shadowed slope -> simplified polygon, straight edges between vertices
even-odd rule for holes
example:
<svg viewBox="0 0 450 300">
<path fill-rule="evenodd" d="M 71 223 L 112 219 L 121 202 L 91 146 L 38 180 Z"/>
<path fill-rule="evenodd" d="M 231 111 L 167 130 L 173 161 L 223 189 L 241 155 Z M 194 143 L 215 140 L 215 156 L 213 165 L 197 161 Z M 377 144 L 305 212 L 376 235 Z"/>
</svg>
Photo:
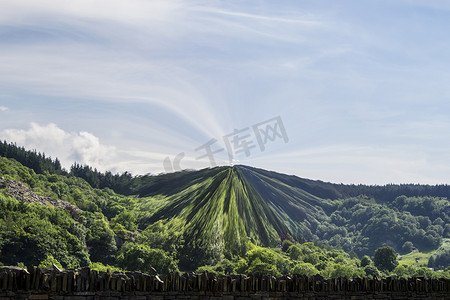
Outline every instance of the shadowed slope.
<svg viewBox="0 0 450 300">
<path fill-rule="evenodd" d="M 266 176 L 268 172 L 260 172 L 260 170 L 243 166 L 234 167 L 223 167 L 193 172 L 180 173 L 173 175 L 178 181 L 168 181 L 164 180 L 164 184 L 156 181 L 146 187 L 148 194 L 154 195 L 163 190 L 167 196 L 162 206 L 149 217 L 143 220 L 141 225 L 151 224 L 159 220 L 181 220 L 184 225 L 184 239 L 187 246 L 194 248 L 214 249 L 221 248 L 236 254 L 245 253 L 248 239 L 256 244 L 264 246 L 275 246 L 280 245 L 283 239 L 291 237 L 299 241 L 312 238 L 311 228 L 315 228 L 320 222 L 328 219 L 324 210 L 331 210 L 330 201 L 319 198 L 295 186 L 291 186 L 280 178 Z M 191 185 L 188 179 L 192 179 Z"/>
<path fill-rule="evenodd" d="M 185 223 L 185 241 L 197 241 L 201 245 L 205 246 L 218 239 L 225 243 L 225 247 L 232 252 L 240 253 L 249 238 L 258 244 L 275 246 L 280 242 L 279 233 L 288 231 L 284 222 L 277 217 L 274 211 L 235 168 L 222 168 L 211 177 L 203 178 L 187 188 L 167 198 L 164 206 L 153 214 L 145 223 L 150 223 L 166 219 L 181 218 Z"/>
</svg>

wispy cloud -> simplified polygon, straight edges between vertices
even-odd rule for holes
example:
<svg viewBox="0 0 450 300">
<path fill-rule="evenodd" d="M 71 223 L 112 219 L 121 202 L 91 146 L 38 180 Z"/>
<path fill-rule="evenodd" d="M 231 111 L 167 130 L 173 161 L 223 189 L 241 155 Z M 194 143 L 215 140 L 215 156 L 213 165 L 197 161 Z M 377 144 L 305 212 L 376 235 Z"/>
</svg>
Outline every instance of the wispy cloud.
<svg viewBox="0 0 450 300">
<path fill-rule="evenodd" d="M 317 179 L 338 183 L 360 183 L 367 184 L 412 183 L 433 184 L 446 183 L 446 174 L 450 171 L 450 167 L 443 165 L 429 154 L 421 149 L 410 149 L 407 153 L 402 146 L 372 146 L 336 144 L 320 147 L 306 147 L 302 150 L 267 155 L 263 157 L 252 157 L 249 162 L 264 168 L 275 170 L 308 178 Z M 448 155 L 442 155 L 441 150 L 435 149 L 435 153 L 441 158 L 448 160 Z"/>
<path fill-rule="evenodd" d="M 140 63 L 126 60 L 115 61 L 113 57 L 105 58 L 98 57 L 99 53 L 88 56 L 82 55 L 76 51 L 65 49 L 61 53 L 56 53 L 50 48 L 44 47 L 31 54 L 20 48 L 15 51 L 0 51 L 3 55 L 0 59 L 0 65 L 4 71 L 0 75 L 0 81 L 32 93 L 57 97 L 62 97 L 89 98 L 93 101 L 98 101 L 116 103 L 145 103 L 162 107 L 181 120 L 191 125 L 199 132 L 206 136 L 222 135 L 224 131 L 215 116 L 215 112 L 208 102 L 209 95 L 205 93 L 193 82 L 202 78 L 179 66 L 167 65 L 163 62 L 144 61 Z M 85 52 L 90 52 L 89 47 L 83 47 Z"/>
<path fill-rule="evenodd" d="M 231 16 L 240 18 L 257 20 L 267 22 L 277 22 L 284 23 L 301 25 L 310 26 L 318 26 L 324 24 L 315 19 L 306 17 L 302 18 L 296 17 L 290 17 L 270 16 L 255 14 L 241 12 L 237 11 L 223 10 L 218 9 L 206 8 L 200 9 L 199 7 L 198 11 L 203 11 L 209 13 L 214 13 L 227 16 Z"/>
<path fill-rule="evenodd" d="M 4 112 L 8 110 L 8 107 L 4 106 L 0 106 L 0 112 Z"/>
<path fill-rule="evenodd" d="M 200 155 L 193 150 L 213 138 L 220 140 L 225 134 L 282 114 L 291 138 L 288 148 L 280 148 L 277 157 L 266 152 L 245 162 L 298 174 L 308 166 L 307 177 L 326 178 L 332 173 L 352 181 L 379 182 L 382 171 L 361 173 L 362 165 L 396 167 L 389 174 L 409 181 L 416 177 L 425 180 L 447 177 L 430 175 L 431 168 L 449 161 L 448 157 L 435 147 L 447 147 L 450 124 L 446 121 L 450 92 L 448 71 L 450 42 L 444 32 L 449 20 L 440 14 L 448 5 L 441 1 L 431 1 L 423 11 L 419 1 L 402 0 L 395 4 L 385 0 L 363 5 L 355 1 L 337 4 L 334 0 L 322 3 L 254 1 L 166 1 L 160 0 L 100 1 L 3 0 L 0 13 L 0 88 L 7 96 L 2 97 L 2 105 L 10 110 L 0 120 L 0 129 L 11 138 L 17 133 L 18 143 L 63 158 L 70 164 L 75 158 L 99 167 L 143 173 L 160 171 L 164 158 L 187 152 L 181 166 L 190 168 L 208 166 L 195 158 Z M 71 146 L 60 153 L 45 143 L 47 134 L 56 146 L 60 140 Z M 394 164 L 395 160 L 403 161 L 401 151 L 412 153 L 407 162 Z M 348 145 L 344 152 L 326 146 Z M 27 128 L 29 121 L 36 122 L 29 129 L 16 131 L 10 128 Z M 407 14 L 408 9 L 418 7 L 415 14 Z M 385 145 L 388 151 L 380 151 L 380 145 Z M 333 159 L 347 163 L 333 164 Z M 327 169 L 322 162 L 334 166 Z M 310 162 L 321 166 L 315 169 Z M 408 151 L 414 145 L 416 152 Z"/>
<path fill-rule="evenodd" d="M 109 20 L 133 23 L 145 21 L 146 25 L 153 20 L 158 21 L 170 18 L 172 13 L 179 7 L 180 1 L 170 1 L 156 0 L 150 1 L 136 0 L 111 2 L 106 0 L 99 0 L 94 3 L 92 1 L 82 0 L 72 3 L 68 1 L 36 0 L 31 3 L 25 0 L 4 0 L 2 3 L 2 11 L 0 14 L 0 20 L 8 22 L 27 22 L 22 18 L 25 16 L 31 20 L 35 17 L 42 17 L 46 16 L 52 18 L 56 17 L 75 18 L 87 18 L 101 20 Z"/>
<path fill-rule="evenodd" d="M 0 16 L 0 20 L 9 25 L 16 24 L 18 30 L 32 27 L 35 32 L 40 30 L 50 37 L 45 44 L 28 38 L 18 44 L 12 43 L 1 49 L 0 67 L 4 70 L 0 76 L 0 81 L 12 87 L 43 96 L 80 98 L 113 103 L 145 103 L 161 107 L 174 116 L 166 122 L 188 124 L 201 134 L 201 138 L 222 136 L 233 126 L 231 116 L 235 109 L 222 104 L 228 100 L 220 93 L 223 89 L 217 79 L 211 78 L 211 74 L 216 68 L 238 66 L 240 62 L 232 62 L 227 66 L 216 57 L 205 64 L 201 55 L 192 56 L 172 48 L 191 44 L 184 36 L 199 37 L 207 31 L 205 38 L 197 39 L 202 47 L 214 45 L 207 37 L 221 36 L 251 38 L 255 31 L 279 39 L 282 35 L 297 40 L 299 35 L 283 31 L 283 23 L 295 30 L 295 25 L 316 26 L 320 23 L 309 17 L 275 16 L 254 14 L 238 10 L 206 8 L 195 2 L 181 1 L 170 2 L 162 1 L 129 1 L 112 4 L 106 1 L 95 4 L 104 6 L 104 10 L 94 9 L 89 1 L 82 1 L 69 5 L 65 1 L 56 3 L 46 0 L 39 0 L 30 6 L 19 0 L 6 2 Z M 244 27 L 249 28 L 249 33 L 235 29 Z M 272 22 L 281 24 L 274 27 L 264 25 Z M 129 44 L 136 49 L 132 51 L 123 46 Z M 111 46 L 120 52 L 107 50 Z M 170 59 L 173 55 L 178 56 L 176 60 Z M 222 26 L 224 21 L 231 26 Z M 23 42 L 28 43 L 27 47 L 23 47 Z M 163 121 L 162 126 L 170 126 Z M 57 31 L 53 28 L 66 28 Z"/>
</svg>

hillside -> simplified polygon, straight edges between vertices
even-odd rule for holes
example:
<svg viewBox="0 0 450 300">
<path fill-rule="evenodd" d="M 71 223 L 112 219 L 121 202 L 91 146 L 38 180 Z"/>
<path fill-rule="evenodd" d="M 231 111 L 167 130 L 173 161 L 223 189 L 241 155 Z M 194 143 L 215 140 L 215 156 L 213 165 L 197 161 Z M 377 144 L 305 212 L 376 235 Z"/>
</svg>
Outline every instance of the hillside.
<svg viewBox="0 0 450 300">
<path fill-rule="evenodd" d="M 281 245 L 282 240 L 288 238 L 301 241 L 310 236 L 310 227 L 317 228 L 320 223 L 329 219 L 323 209 L 331 210 L 331 201 L 319 198 L 300 189 L 287 186 L 278 181 L 267 182 L 249 177 L 250 170 L 243 166 L 224 167 L 187 173 L 183 176 L 196 178 L 184 188 L 180 188 L 178 180 L 161 184 L 166 181 L 163 174 L 161 181 L 156 180 L 142 189 L 146 196 L 165 195 L 164 205 L 148 217 L 142 219 L 142 227 L 160 220 L 171 220 L 175 218 L 181 218 L 186 225 L 186 237 L 190 240 L 202 239 L 206 243 L 211 240 L 220 239 L 226 249 L 233 253 L 244 253 L 242 248 L 248 238 L 257 245 L 276 247 Z M 161 190 L 161 186 L 175 192 L 165 193 Z M 208 176 L 197 176 L 203 173 Z"/>
<path fill-rule="evenodd" d="M 245 166 L 235 166 L 155 176 L 137 192 L 143 196 L 164 195 L 163 207 L 147 219 L 143 219 L 143 226 L 156 221 L 181 217 L 187 225 L 210 234 L 215 226 L 225 236 L 225 247 L 230 249 L 235 240 L 229 237 L 227 224 L 238 224 L 239 230 L 234 230 L 238 240 L 245 236 L 264 246 L 273 246 L 281 243 L 282 239 L 291 238 L 297 241 L 319 241 L 323 244 L 342 248 L 359 256 L 370 254 L 379 247 L 387 244 L 402 253 L 408 250 L 404 243 L 411 242 L 414 248 L 424 251 L 435 249 L 441 244 L 442 238 L 450 237 L 450 204 L 447 198 L 433 196 L 447 191 L 441 186 L 402 185 L 382 186 L 356 186 L 340 185 L 305 179 Z M 234 216 L 238 216 L 240 221 L 229 221 Z M 398 195 L 399 191 L 403 191 L 410 196 Z M 205 218 L 209 223 L 197 223 Z M 237 210 L 232 206 L 228 203 L 237 204 Z M 357 193 L 366 190 L 366 195 Z M 426 190 L 430 191 L 430 195 L 424 194 Z M 167 179 L 173 177 L 172 181 Z"/>
<path fill-rule="evenodd" d="M 15 264 L 19 262 L 35 264 L 54 260 L 66 267 L 96 262 L 130 269 L 146 269 L 149 265 L 156 266 L 161 270 L 194 270 L 201 266 L 209 265 L 210 270 L 231 270 L 243 272 L 261 269 L 273 274 L 290 272 L 299 264 L 306 264 L 310 270 L 329 276 L 345 261 L 351 267 L 346 273 L 362 274 L 360 263 L 351 257 L 372 256 L 377 248 L 388 245 L 401 254 L 428 252 L 432 266 L 442 269 L 447 267 L 448 243 L 442 243 L 443 239 L 450 238 L 450 207 L 448 198 L 436 196 L 447 193 L 447 186 L 395 185 L 382 187 L 330 184 L 245 166 L 223 167 L 150 176 L 110 175 L 122 183 L 121 189 L 126 189 L 128 195 L 117 194 L 108 187 L 95 188 L 84 179 L 55 166 L 53 160 L 31 153 L 18 151 L 41 167 L 40 174 L 12 159 L 0 157 L 0 174 L 3 183 L 0 187 L 1 207 L 0 215 L 2 263 Z M 78 176 L 88 171 L 92 180 L 109 177 L 87 167 L 78 167 Z M 34 251 L 30 258 L 15 248 L 24 246 Z M 314 242 L 317 246 L 301 246 L 306 242 Z M 408 195 L 397 195 L 402 190 Z M 39 160 L 45 160 L 47 164 L 40 164 Z M 330 270 L 324 261 L 330 262 Z M 52 168 L 41 170 L 46 165 Z"/>
</svg>

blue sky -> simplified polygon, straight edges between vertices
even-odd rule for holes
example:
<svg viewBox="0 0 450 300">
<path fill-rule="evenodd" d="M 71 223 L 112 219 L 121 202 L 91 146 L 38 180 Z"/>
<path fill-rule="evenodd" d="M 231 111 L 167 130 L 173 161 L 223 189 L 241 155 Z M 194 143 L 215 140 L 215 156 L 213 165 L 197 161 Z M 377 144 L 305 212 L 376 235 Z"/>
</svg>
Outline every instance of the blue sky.
<svg viewBox="0 0 450 300">
<path fill-rule="evenodd" d="M 450 27 L 450 3 L 446 1 L 385 0 L 363 1 L 125 1 L 3 0 L 0 4 L 0 138 L 58 157 L 67 168 L 75 161 L 85 163 L 104 171 L 158 174 L 179 166 L 173 160 L 179 154 L 181 168 L 196 169 L 212 166 L 207 157 L 200 158 L 205 152 L 194 150 L 214 139 L 213 150 L 225 149 L 214 156 L 217 165 L 244 164 L 308 178 L 334 182 L 375 184 L 398 183 L 450 183 L 450 100 L 450 37 L 447 32 Z M 259 146 L 252 126 L 276 118 L 284 125 L 285 132 L 268 140 L 263 152 Z M 252 146 L 247 154 L 235 148 L 230 162 L 224 138 L 236 130 L 241 132 L 238 137 Z"/>
</svg>

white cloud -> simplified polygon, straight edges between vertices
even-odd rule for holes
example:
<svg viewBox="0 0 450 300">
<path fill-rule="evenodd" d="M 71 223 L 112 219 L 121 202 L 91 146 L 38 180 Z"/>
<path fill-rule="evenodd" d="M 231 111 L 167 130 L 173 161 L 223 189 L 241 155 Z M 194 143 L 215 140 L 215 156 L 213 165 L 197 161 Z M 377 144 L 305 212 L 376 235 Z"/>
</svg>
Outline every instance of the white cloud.
<svg viewBox="0 0 450 300">
<path fill-rule="evenodd" d="M 2 106 L 0 106 L 0 112 L 3 112 L 8 110 L 8 107 Z"/>
<path fill-rule="evenodd" d="M 29 129 L 6 129 L 1 132 L 2 138 L 10 142 L 14 142 L 30 150 L 35 149 L 39 152 L 42 152 L 51 157 L 60 159 L 64 167 L 69 168 L 73 162 L 77 161 L 78 163 L 87 164 L 102 171 L 114 169 L 116 165 L 117 153 L 115 147 L 101 144 L 99 138 L 88 132 L 71 133 L 66 132 L 55 124 L 40 125 L 36 123 L 31 123 Z"/>
<path fill-rule="evenodd" d="M 161 145 L 155 145 L 154 151 L 144 151 L 135 149 L 131 147 L 124 149 L 102 143 L 98 137 L 91 133 L 85 131 L 77 132 L 66 132 L 53 123 L 42 125 L 33 122 L 28 129 L 6 129 L 0 132 L 0 136 L 5 140 L 24 147 L 28 150 L 35 150 L 41 153 L 45 153 L 46 157 L 58 158 L 63 166 L 67 169 L 75 162 L 88 165 L 102 172 L 109 171 L 116 173 L 130 172 L 134 175 L 151 173 L 153 174 L 164 172 L 163 162 L 166 157 L 173 158 L 177 152 L 183 150 L 180 148 L 161 147 Z M 188 153 L 181 164 L 182 169 L 203 168 L 208 166 L 205 161 L 194 159 L 199 154 L 193 153 Z M 189 146 L 185 150 L 190 150 Z"/>
</svg>

